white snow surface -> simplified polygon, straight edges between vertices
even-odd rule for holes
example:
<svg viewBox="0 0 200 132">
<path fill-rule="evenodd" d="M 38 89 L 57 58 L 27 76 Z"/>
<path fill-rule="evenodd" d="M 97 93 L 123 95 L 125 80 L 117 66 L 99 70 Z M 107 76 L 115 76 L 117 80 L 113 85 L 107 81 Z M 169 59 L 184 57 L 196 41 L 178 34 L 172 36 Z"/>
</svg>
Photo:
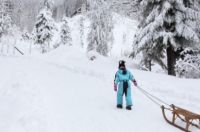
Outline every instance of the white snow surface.
<svg viewBox="0 0 200 132">
<path fill-rule="evenodd" d="M 74 46 L 72 47 L 62 46 L 57 49 L 45 55 L 19 56 L 0 56 L 0 116 L 0 131 L 3 132 L 148 132 L 182 132 L 166 123 L 162 116 L 161 109 L 146 98 L 134 85 L 132 91 L 132 96 L 134 104 L 132 112 L 124 109 L 120 110 L 116 108 L 116 93 L 113 89 L 113 83 L 114 75 L 117 69 L 118 63 L 118 59 L 110 57 L 109 58 L 99 57 L 94 61 L 89 61 L 86 56 L 84 51 Z M 134 65 L 131 61 L 127 60 L 128 69 L 133 73 L 140 86 L 155 95 L 169 103 L 173 103 L 177 105 L 199 113 L 200 107 L 200 101 L 199 92 L 200 80 L 188 79 L 181 79 L 161 74 L 141 71 L 134 69 Z M 198 132 L 198 129 L 191 127 L 192 132 Z"/>
</svg>

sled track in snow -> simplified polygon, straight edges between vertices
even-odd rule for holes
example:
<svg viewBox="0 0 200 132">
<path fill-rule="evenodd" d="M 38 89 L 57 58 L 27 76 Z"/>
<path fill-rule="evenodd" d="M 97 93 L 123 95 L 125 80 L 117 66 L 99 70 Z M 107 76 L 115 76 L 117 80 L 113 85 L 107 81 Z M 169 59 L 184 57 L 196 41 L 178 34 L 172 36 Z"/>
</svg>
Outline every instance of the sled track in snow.
<svg viewBox="0 0 200 132">
<path fill-rule="evenodd" d="M 48 61 L 36 58 L 32 58 L 26 57 L 27 60 L 30 60 L 31 59 L 35 61 L 40 61 L 41 63 L 45 63 L 58 68 L 66 70 L 70 72 L 72 72 L 78 74 L 89 76 L 91 76 L 95 78 L 99 79 L 103 81 L 108 81 L 105 75 L 105 74 L 99 72 L 91 71 L 93 70 L 88 71 L 81 68 L 82 67 L 78 67 L 72 66 L 72 67 L 65 65 L 60 64 L 56 64 L 55 62 Z"/>
<path fill-rule="evenodd" d="M 91 76 L 104 81 L 106 80 L 106 78 L 104 74 L 95 72 L 93 71 L 88 71 L 84 70 L 79 67 L 71 67 L 64 65 L 57 64 L 52 62 L 45 61 L 45 63 L 49 64 L 58 68 L 66 70 L 74 73 L 84 75 Z"/>
</svg>

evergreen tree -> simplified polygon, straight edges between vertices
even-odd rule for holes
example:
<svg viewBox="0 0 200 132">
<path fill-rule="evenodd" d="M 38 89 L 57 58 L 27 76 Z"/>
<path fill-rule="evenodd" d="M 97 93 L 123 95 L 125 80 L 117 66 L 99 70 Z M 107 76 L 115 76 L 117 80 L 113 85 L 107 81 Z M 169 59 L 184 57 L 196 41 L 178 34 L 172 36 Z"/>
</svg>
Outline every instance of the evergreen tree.
<svg viewBox="0 0 200 132">
<path fill-rule="evenodd" d="M 44 6 L 44 7 L 39 13 L 37 17 L 37 20 L 34 28 L 36 37 L 35 36 L 36 42 L 34 43 L 39 44 L 40 44 L 42 50 L 42 54 L 43 53 L 47 52 L 50 48 L 50 41 L 51 41 L 54 34 L 53 33 L 54 30 L 56 29 L 54 21 L 52 17 L 52 13 L 50 9 L 49 9 L 47 5 Z"/>
<path fill-rule="evenodd" d="M 66 44 L 71 46 L 72 45 L 71 42 L 72 40 L 70 30 L 68 23 L 68 18 L 64 18 L 63 21 L 63 23 L 61 27 L 61 34 L 60 32 L 61 36 L 61 43 L 65 45 Z"/>
<path fill-rule="evenodd" d="M 112 16 L 111 11 L 110 13 L 109 8 L 103 0 L 93 0 L 95 1 L 91 1 L 91 15 L 90 13 L 91 24 L 90 31 L 88 37 L 88 41 L 89 43 L 87 49 L 89 51 L 93 51 L 93 50 L 101 54 L 102 55 L 107 56 L 110 50 L 112 45 L 113 37 L 112 28 L 113 30 Z"/>
<path fill-rule="evenodd" d="M 137 53 L 143 52 L 145 60 L 151 60 L 156 62 L 162 66 L 166 67 L 164 62 L 162 58 L 167 57 L 167 66 L 169 75 L 175 75 L 175 68 L 176 58 L 175 53 L 177 48 L 182 47 L 186 47 L 190 46 L 193 47 L 199 42 L 199 38 L 197 33 L 195 29 L 197 24 L 193 24 L 196 22 L 199 15 L 195 10 L 191 8 L 192 3 L 190 1 L 180 0 L 137 0 L 138 5 L 140 5 L 140 12 L 139 14 L 143 17 L 140 21 L 139 30 L 136 36 L 134 44 L 134 49 L 137 49 Z"/>
</svg>

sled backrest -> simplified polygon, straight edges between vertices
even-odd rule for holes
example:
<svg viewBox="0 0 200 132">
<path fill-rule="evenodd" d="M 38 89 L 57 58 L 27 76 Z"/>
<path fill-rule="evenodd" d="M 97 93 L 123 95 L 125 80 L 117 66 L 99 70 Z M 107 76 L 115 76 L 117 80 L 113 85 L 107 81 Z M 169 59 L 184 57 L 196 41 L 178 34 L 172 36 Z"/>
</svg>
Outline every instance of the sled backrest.
<svg viewBox="0 0 200 132">
<path fill-rule="evenodd" d="M 173 110 L 173 114 L 174 113 L 178 115 L 181 115 L 189 119 L 200 119 L 200 115 L 192 112 L 184 109 L 176 106 L 174 105 L 172 105 Z"/>
</svg>

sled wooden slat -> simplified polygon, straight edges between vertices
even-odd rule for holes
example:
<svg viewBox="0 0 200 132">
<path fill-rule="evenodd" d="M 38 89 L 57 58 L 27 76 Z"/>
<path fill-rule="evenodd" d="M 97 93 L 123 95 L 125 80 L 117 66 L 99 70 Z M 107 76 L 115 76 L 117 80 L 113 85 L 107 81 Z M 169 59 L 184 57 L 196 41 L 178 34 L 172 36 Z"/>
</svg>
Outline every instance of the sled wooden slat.
<svg viewBox="0 0 200 132">
<path fill-rule="evenodd" d="M 199 128 L 200 128 L 200 119 L 200 115 L 198 114 L 196 114 L 187 110 L 184 109 L 176 106 L 172 104 L 170 109 L 168 109 L 163 106 L 161 107 L 162 109 L 163 116 L 166 121 L 170 124 L 186 132 L 190 132 L 189 128 L 191 125 L 196 127 Z M 186 127 L 185 128 L 180 126 L 176 124 L 176 120 L 179 118 L 182 121 L 186 123 Z M 172 111 L 173 117 L 172 115 L 172 120 L 169 120 L 167 117 L 165 112 L 167 111 L 165 110 L 169 110 Z M 192 122 L 195 120 L 197 120 L 199 123 L 199 124 L 196 124 Z"/>
</svg>

